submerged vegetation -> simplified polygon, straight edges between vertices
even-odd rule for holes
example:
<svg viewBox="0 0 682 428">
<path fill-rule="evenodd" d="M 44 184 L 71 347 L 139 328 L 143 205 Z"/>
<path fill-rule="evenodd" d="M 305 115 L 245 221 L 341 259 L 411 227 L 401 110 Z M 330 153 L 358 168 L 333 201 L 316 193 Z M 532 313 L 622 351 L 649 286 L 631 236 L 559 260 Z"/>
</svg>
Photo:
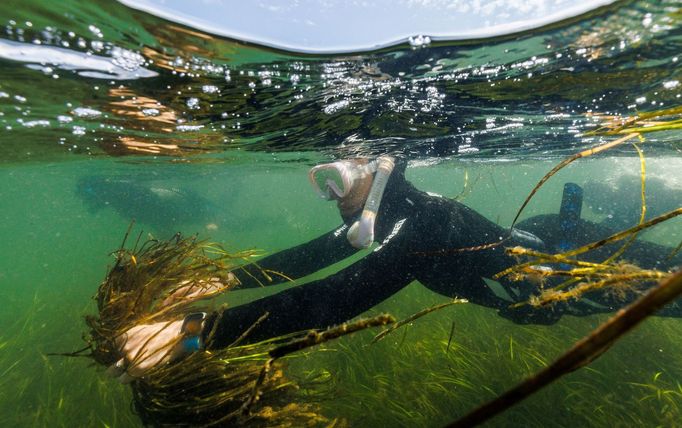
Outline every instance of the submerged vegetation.
<svg viewBox="0 0 682 428">
<path fill-rule="evenodd" d="M 538 310 L 584 302 L 593 293 L 638 295 L 671 277 L 671 272 L 640 268 L 626 256 L 633 239 L 662 240 L 670 248 L 669 261 L 680 254 L 680 103 L 680 9 L 678 0 L 615 2 L 611 11 L 503 40 L 444 42 L 417 49 L 390 48 L 366 54 L 318 57 L 274 51 L 222 38 L 126 8 L 122 3 L 32 0 L 0 4 L 5 13 L 0 104 L 3 218 L 0 276 L 0 323 L 0 426 L 72 427 L 77 426 L 126 427 L 166 424 L 246 423 L 256 425 L 445 426 L 547 367 L 610 315 L 565 316 L 553 326 L 514 324 L 482 306 L 452 303 L 415 283 L 370 312 L 375 323 L 389 321 L 379 315 L 387 310 L 403 321 L 390 325 L 374 344 L 375 330 L 306 348 L 336 335 L 339 330 L 250 344 L 238 343 L 221 352 L 194 354 L 182 364 L 160 367 L 151 377 L 123 386 L 92 366 L 92 358 L 52 358 L 47 354 L 82 348 L 83 315 L 89 314 L 88 352 L 107 367 L 119 358 L 114 337 L 133 323 L 176 319 L 188 312 L 254 297 L 263 290 L 232 292 L 230 272 L 252 253 L 229 253 L 198 239 L 144 240 L 114 253 L 115 267 L 94 302 L 87 300 L 102 276 L 108 252 L 120 244 L 118 233 L 134 218 L 159 237 L 180 231 L 210 233 L 213 240 L 276 250 L 290 246 L 332 225 L 329 216 L 299 192 L 303 169 L 322 159 L 389 152 L 402 153 L 416 164 L 409 172 L 425 178 L 420 188 L 453 196 L 504 226 L 510 226 L 519 195 L 549 169 L 546 162 L 579 150 L 549 175 L 555 177 L 542 193 L 564 178 L 615 181 L 623 164 L 640 178 L 611 198 L 627 214 L 608 242 L 583 253 L 541 253 L 521 248 L 510 249 L 520 263 L 503 275 L 537 285 L 537 295 L 523 304 Z M 678 426 L 682 417 L 682 339 L 680 319 L 653 317 L 613 344 L 610 350 L 496 417 L 490 425 L 503 427 L 560 425 L 581 427 Z M 182 285 L 183 278 L 202 286 L 220 277 L 225 288 L 204 303 L 179 300 L 169 308 L 158 304 Z M 555 193 L 550 203 L 537 196 L 533 214 L 555 212 Z M 443 178 L 462 165 L 470 170 L 454 185 Z M 668 175 L 669 193 L 657 192 L 653 180 Z M 152 71 L 159 76 L 117 80 L 136 71 Z M 600 259 L 588 261 L 588 254 L 601 250 Z M 589 220 L 609 215 L 595 210 Z M 105 69 L 89 69 L 96 59 Z M 96 178 L 116 178 L 114 186 Z"/>
<path fill-rule="evenodd" d="M 640 286 L 649 287 L 657 282 L 670 278 L 673 273 L 657 270 L 643 269 L 622 259 L 622 256 L 641 231 L 676 217 L 682 214 L 681 207 L 646 221 L 647 206 L 646 201 L 646 162 L 643 152 L 637 144 L 631 143 L 640 159 L 641 206 L 638 224 L 595 242 L 555 254 L 546 254 L 522 247 L 507 248 L 507 253 L 514 256 L 525 257 L 531 260 L 511 267 L 497 274 L 496 279 L 506 277 L 513 280 L 529 280 L 542 285 L 541 293 L 532 297 L 528 304 L 539 306 L 572 299 L 576 300 L 593 291 L 605 292 L 610 291 L 624 299 L 626 294 L 643 290 Z M 682 107 L 651 112 L 624 119 L 615 124 L 610 117 L 606 118 L 604 125 L 592 134 L 599 135 L 627 134 L 620 138 L 580 152 L 563 160 L 547 173 L 532 190 L 519 209 L 512 223 L 512 228 L 524 209 L 539 189 L 554 175 L 560 170 L 578 159 L 589 157 L 621 145 L 636 138 L 642 143 L 646 141 L 640 133 L 652 128 L 657 131 L 677 129 L 681 121 Z M 578 257 L 609 244 L 624 241 L 620 247 L 606 259 L 597 263 L 578 259 Z M 566 279 L 559 284 L 545 287 L 546 280 L 553 277 Z M 668 255 L 667 259 L 672 259 L 680 249 L 680 245 Z"/>
<path fill-rule="evenodd" d="M 593 116 L 602 123 L 600 128 L 592 132 L 592 134 L 612 135 L 638 133 L 644 133 L 662 131 L 670 131 L 677 130 L 682 128 L 682 106 L 676 106 L 670 108 L 638 113 L 631 116 L 613 116 L 601 114 L 594 114 Z"/>
<path fill-rule="evenodd" d="M 363 319 L 321 332 L 296 333 L 251 344 L 241 344 L 251 329 L 245 330 L 241 337 L 230 346 L 220 349 L 211 349 L 211 334 L 206 338 L 209 350 L 196 352 L 179 361 L 157 365 L 143 376 L 132 381 L 134 408 L 146 426 L 216 426 L 248 424 L 254 426 L 310 426 L 329 421 L 319 413 L 319 408 L 313 403 L 303 402 L 295 395 L 300 386 L 286 376 L 279 359 L 295 352 L 359 330 L 392 322 L 392 316 L 381 315 L 370 319 Z M 252 253 L 229 254 L 219 246 L 177 235 L 168 241 L 148 240 L 140 245 L 138 240 L 132 249 L 125 249 L 126 238 L 116 254 L 116 262 L 99 288 L 96 297 L 99 314 L 85 318 L 92 331 L 86 339 L 90 345 L 76 355 L 89 351 L 91 357 L 104 366 L 111 366 L 124 357 L 120 343 L 127 330 L 137 325 L 155 322 L 170 322 L 181 318 L 195 308 L 197 291 L 203 300 L 225 293 L 239 283 L 231 272 Z M 141 353 L 126 363 L 132 366 L 139 364 L 148 356 Z M 167 349 L 168 354 L 176 343 L 169 343 Z"/>
<path fill-rule="evenodd" d="M 321 413 L 320 396 L 313 388 L 304 391 L 278 358 L 357 330 L 393 322 L 393 317 L 381 315 L 324 331 L 294 334 L 253 344 L 241 344 L 239 340 L 225 349 L 195 353 L 180 362 L 158 366 L 132 384 L 134 407 L 146 425 L 207 425 L 237 424 L 303 426 L 331 422 Z M 682 207 L 646 221 L 645 185 L 646 171 L 643 152 L 634 144 L 640 158 L 641 172 L 641 215 L 638 225 L 595 242 L 557 254 L 548 254 L 519 247 L 507 248 L 509 254 L 530 259 L 497 274 L 515 280 L 534 280 L 544 288 L 526 303 L 538 307 L 579 298 L 591 292 L 611 289 L 614 294 L 653 289 L 646 296 L 605 323 L 550 365 L 547 355 L 531 348 L 525 351 L 532 364 L 525 367 L 546 367 L 515 388 L 456 422 L 451 426 L 469 426 L 480 423 L 559 378 L 592 362 L 624 334 L 682 292 L 680 274 L 641 268 L 620 258 L 640 231 L 682 214 Z M 178 236 L 168 241 L 149 240 L 138 247 L 139 241 L 128 251 L 123 244 L 116 254 L 116 261 L 97 293 L 99 316 L 86 319 L 92 330 L 89 339 L 91 356 L 104 365 L 111 365 L 123 356 L 116 342 L 125 331 L 136 324 L 177 319 L 195 305 L 194 300 L 176 296 L 184 289 L 206 288 L 208 298 L 221 294 L 239 283 L 231 273 L 253 253 L 229 254 L 217 245 Z M 543 184 L 561 169 L 576 160 L 608 150 L 634 138 L 644 141 L 639 133 L 628 133 L 625 137 L 585 150 L 562 161 L 541 179 L 521 206 L 513 223 Z M 481 392 L 475 385 L 464 380 L 449 366 L 452 377 L 441 375 L 422 383 L 433 387 L 431 393 L 449 396 L 453 390 Z M 427 307 L 386 329 L 374 337 L 372 343 L 385 338 L 399 328 L 405 329 L 398 346 L 404 346 L 410 325 L 423 316 L 467 301 L 456 300 Z M 388 399 L 387 407 L 393 406 L 408 418 L 419 417 L 420 411 L 438 412 L 433 401 L 401 402 Z M 605 260 L 598 262 L 580 260 L 578 256 L 620 240 L 625 242 Z M 447 340 L 439 342 L 445 355 L 467 353 L 456 337 L 456 326 L 453 320 Z M 395 386 L 390 378 L 372 371 L 372 365 L 363 360 L 354 366 L 364 368 L 380 391 Z M 636 386 L 657 391 L 655 397 L 673 406 L 682 395 L 682 390 L 669 389 L 662 392 L 652 385 L 633 382 Z M 305 360 L 309 367 L 301 379 L 334 379 L 327 367 L 316 368 L 309 355 Z M 507 353 L 512 360 L 518 357 L 518 346 L 510 335 Z M 476 370 L 471 360 L 457 358 L 458 369 Z M 498 389 L 488 386 L 484 389 L 493 397 Z M 546 278 L 561 278 L 561 282 L 547 283 Z M 662 375 L 658 371 L 653 383 Z"/>
<path fill-rule="evenodd" d="M 480 307 L 467 305 L 452 305 L 406 325 L 370 347 L 374 332 L 364 332 L 284 361 L 286 378 L 302 387 L 296 393 L 297 400 L 315 405 L 329 420 L 346 419 L 350 426 L 413 425 L 441 426 L 463 415 L 478 403 L 493 398 L 525 377 L 546 366 L 606 316 L 600 315 L 584 318 L 565 317 L 555 326 L 520 326 L 509 322 Z M 76 348 L 81 329 L 80 313 L 93 313 L 93 308 L 85 304 L 84 293 L 91 294 L 93 290 L 69 291 L 68 283 L 56 283 L 54 296 L 38 295 L 0 334 L 0 342 L 8 352 L 0 353 L 2 424 L 9 426 L 73 426 L 74 421 L 86 425 L 117 426 L 139 426 L 139 417 L 130 412 L 131 390 L 89 367 L 85 359 L 34 358 L 30 355 Z M 574 372 L 495 419 L 494 424 L 501 426 L 543 426 L 548 419 L 569 421 L 577 426 L 672 426 L 682 418 L 682 399 L 676 393 L 682 366 L 678 357 L 682 352 L 678 319 L 653 318 L 614 345 L 612 350 L 582 370 Z M 416 283 L 371 313 L 389 311 L 402 319 L 443 302 L 442 298 L 424 290 Z M 103 260 L 84 274 L 90 285 L 101 275 Z M 73 301 L 83 301 L 83 306 L 66 316 L 62 310 L 72 308 Z M 112 242 L 95 251 L 102 254 L 121 242 Z M 253 365 L 259 371 L 265 362 L 265 357 Z M 316 393 L 305 386 L 311 381 L 316 383 Z M 15 349 L 24 349 L 28 352 L 20 358 Z"/>
<path fill-rule="evenodd" d="M 589 364 L 605 352 L 626 333 L 650 316 L 682 295 L 682 266 L 675 272 L 641 268 L 620 258 L 636 238 L 639 232 L 682 214 L 682 207 L 646 221 L 646 164 L 642 149 L 632 143 L 640 158 L 641 174 L 641 214 L 637 225 L 597 241 L 566 251 L 554 254 L 547 254 L 520 247 L 506 248 L 507 254 L 528 257 L 530 261 L 517 264 L 495 275 L 496 279 L 506 277 L 513 280 L 533 280 L 541 286 L 540 292 L 532 297 L 526 303 L 536 307 L 551 305 L 557 302 L 580 299 L 592 292 L 609 292 L 624 304 L 629 294 L 642 295 L 636 301 L 620 311 L 573 346 L 555 361 L 506 392 L 448 425 L 452 427 L 465 427 L 478 425 L 505 411 L 566 374 Z M 532 190 L 519 209 L 512 223 L 512 228 L 523 210 L 543 184 L 561 169 L 578 159 L 594 155 L 620 145 L 634 138 L 645 141 L 640 132 L 651 127 L 658 131 L 678 128 L 681 120 L 675 117 L 664 122 L 651 122 L 651 119 L 678 116 L 682 109 L 676 108 L 651 113 L 625 120 L 619 125 L 608 124 L 600 131 L 607 135 L 626 133 L 626 136 L 580 152 L 563 160 L 548 172 Z M 577 257 L 611 243 L 624 240 L 623 245 L 606 259 L 597 263 L 577 259 Z M 546 286 L 546 278 L 569 278 L 559 283 Z M 671 259 L 680 248 L 680 243 L 667 258 Z M 672 390 L 667 393 L 678 395 Z"/>
</svg>

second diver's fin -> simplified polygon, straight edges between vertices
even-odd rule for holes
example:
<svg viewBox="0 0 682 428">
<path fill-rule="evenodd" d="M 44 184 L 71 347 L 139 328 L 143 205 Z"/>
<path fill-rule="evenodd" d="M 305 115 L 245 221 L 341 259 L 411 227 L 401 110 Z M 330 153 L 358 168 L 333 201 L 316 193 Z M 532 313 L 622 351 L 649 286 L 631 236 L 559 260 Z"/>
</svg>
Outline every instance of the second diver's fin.
<svg viewBox="0 0 682 428">
<path fill-rule="evenodd" d="M 559 244 L 557 249 L 562 252 L 568 251 L 577 247 L 576 241 L 578 226 L 579 226 L 583 201 L 583 188 L 577 184 L 568 182 L 564 186 L 559 216 L 560 234 Z"/>
</svg>

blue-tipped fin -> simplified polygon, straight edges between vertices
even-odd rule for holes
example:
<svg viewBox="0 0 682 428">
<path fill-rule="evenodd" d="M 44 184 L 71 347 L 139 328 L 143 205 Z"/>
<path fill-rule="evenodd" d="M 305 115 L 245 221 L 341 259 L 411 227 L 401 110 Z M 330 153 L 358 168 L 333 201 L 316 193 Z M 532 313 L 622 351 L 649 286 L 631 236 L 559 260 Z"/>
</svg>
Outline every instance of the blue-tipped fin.
<svg viewBox="0 0 682 428">
<path fill-rule="evenodd" d="M 566 183 L 564 186 L 562 199 L 559 216 L 561 237 L 557 249 L 561 252 L 568 251 L 577 247 L 576 238 L 581 215 L 583 200 L 583 189 L 578 184 L 572 183 Z"/>
</svg>

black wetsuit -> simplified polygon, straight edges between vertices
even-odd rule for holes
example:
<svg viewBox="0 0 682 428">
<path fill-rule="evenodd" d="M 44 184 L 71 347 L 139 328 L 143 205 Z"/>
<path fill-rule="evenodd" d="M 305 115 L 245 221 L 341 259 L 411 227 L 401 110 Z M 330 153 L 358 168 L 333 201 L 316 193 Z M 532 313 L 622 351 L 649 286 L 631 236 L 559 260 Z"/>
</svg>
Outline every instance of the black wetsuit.
<svg viewBox="0 0 682 428">
<path fill-rule="evenodd" d="M 581 315 L 613 309 L 608 298 L 599 306 L 578 303 L 538 309 L 511 309 L 509 304 L 527 298 L 534 286 L 523 283 L 500 283 L 507 293 L 495 293 L 481 278 L 489 278 L 517 262 L 503 253 L 505 247 L 517 245 L 551 251 L 560 238 L 558 216 L 542 216 L 529 219 L 519 224 L 518 228 L 531 234 L 517 231 L 513 234 L 464 205 L 453 200 L 428 194 L 413 187 L 399 170 L 390 177 L 379 211 L 375 228 L 375 240 L 380 245 L 362 259 L 333 275 L 224 311 L 221 316 L 211 314 L 203 333 L 213 330 L 215 321 L 219 320 L 209 347 L 226 346 L 250 327 L 265 313 L 270 313 L 248 336 L 251 341 L 306 329 L 322 328 L 341 323 L 361 314 L 394 294 L 416 279 L 431 290 L 446 296 L 465 298 L 473 303 L 497 309 L 502 315 L 519 323 L 554 323 L 564 312 Z M 259 268 L 282 272 L 294 279 L 306 276 L 343 259 L 358 251 L 348 243 L 346 236 L 347 228 L 356 219 L 344 219 L 346 223 L 339 228 L 307 243 L 275 254 L 259 261 Z M 665 247 L 636 241 L 624 257 L 645 267 L 653 267 L 668 254 Z M 604 229 L 593 230 L 591 223 L 581 221 L 574 239 L 578 245 L 608 236 Z M 249 275 L 241 274 L 239 278 L 245 287 L 274 284 L 254 266 L 246 266 Z M 470 251 L 457 250 L 504 240 L 504 244 L 492 248 Z M 608 256 L 615 250 L 612 246 L 601 251 Z M 535 241 L 538 236 L 548 247 Z"/>
</svg>

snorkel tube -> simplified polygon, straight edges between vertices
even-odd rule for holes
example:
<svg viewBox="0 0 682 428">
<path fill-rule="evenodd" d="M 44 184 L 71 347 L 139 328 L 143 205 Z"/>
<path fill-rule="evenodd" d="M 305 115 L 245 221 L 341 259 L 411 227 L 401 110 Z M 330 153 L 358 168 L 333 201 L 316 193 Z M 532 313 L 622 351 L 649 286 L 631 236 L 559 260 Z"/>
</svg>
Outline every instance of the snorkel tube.
<svg viewBox="0 0 682 428">
<path fill-rule="evenodd" d="M 388 156 L 382 156 L 377 159 L 377 169 L 373 181 L 371 189 L 365 203 L 361 217 L 348 229 L 347 238 L 352 246 L 359 249 L 367 248 L 374 242 L 374 227 L 377 214 L 386 185 L 395 165 L 393 158 Z"/>
</svg>

